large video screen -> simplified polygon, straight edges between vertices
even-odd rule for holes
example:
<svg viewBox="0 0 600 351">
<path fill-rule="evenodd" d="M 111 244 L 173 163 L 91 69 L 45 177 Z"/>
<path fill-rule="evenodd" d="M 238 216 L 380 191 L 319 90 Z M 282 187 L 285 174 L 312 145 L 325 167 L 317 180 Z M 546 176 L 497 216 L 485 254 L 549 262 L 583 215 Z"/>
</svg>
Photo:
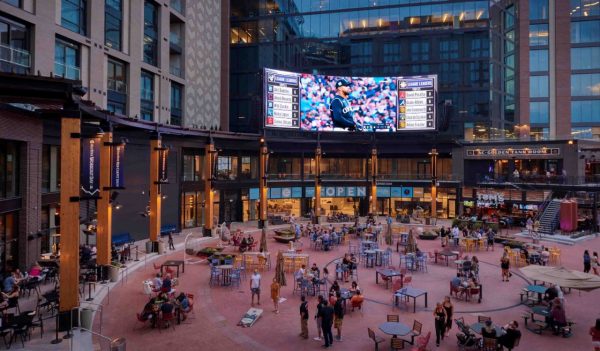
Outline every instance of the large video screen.
<svg viewBox="0 0 600 351">
<path fill-rule="evenodd" d="M 317 75 L 289 72 L 269 69 L 265 69 L 264 75 L 265 105 L 265 127 L 293 129 L 305 131 L 347 131 L 370 132 L 421 131 L 436 129 L 436 110 L 437 76 L 385 77 L 352 77 Z"/>
</svg>

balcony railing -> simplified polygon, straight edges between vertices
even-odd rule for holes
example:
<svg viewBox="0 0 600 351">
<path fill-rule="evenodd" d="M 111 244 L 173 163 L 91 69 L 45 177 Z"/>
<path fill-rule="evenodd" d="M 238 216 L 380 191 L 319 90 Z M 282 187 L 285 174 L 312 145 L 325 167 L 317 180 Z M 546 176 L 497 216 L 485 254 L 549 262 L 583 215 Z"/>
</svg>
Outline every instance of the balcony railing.
<svg viewBox="0 0 600 351">
<path fill-rule="evenodd" d="M 321 173 L 321 179 L 324 180 L 365 180 L 367 176 L 363 173 Z"/>
<path fill-rule="evenodd" d="M 170 67 L 170 73 L 175 76 L 183 78 L 183 69 L 179 67 L 171 66 Z"/>
<path fill-rule="evenodd" d="M 268 180 L 271 181 L 277 181 L 296 180 L 301 180 L 301 174 L 297 174 L 279 173 L 272 173 L 268 174 Z"/>
<path fill-rule="evenodd" d="M 124 94 L 127 94 L 127 85 L 124 81 L 112 79 L 108 79 L 107 84 L 107 88 L 109 91 L 113 91 Z"/>
<path fill-rule="evenodd" d="M 55 62 L 54 75 L 68 79 L 75 80 L 80 80 L 80 68 L 73 66 L 64 64 L 59 62 Z"/>
<path fill-rule="evenodd" d="M 600 186 L 600 174 L 583 176 L 571 176 L 555 175 L 551 174 L 551 176 L 540 174 L 521 175 L 517 177 L 513 176 L 501 175 L 477 174 L 476 177 L 478 183 L 497 184 L 507 183 L 520 184 L 542 184 L 565 185 L 586 185 L 596 187 Z"/>
<path fill-rule="evenodd" d="M 424 174 L 420 173 L 416 174 L 381 174 L 381 173 L 377 175 L 377 180 L 418 180 L 431 181 L 431 174 Z M 461 177 L 457 175 L 453 174 L 438 174 L 437 181 L 460 181 Z"/>
<path fill-rule="evenodd" d="M 31 68 L 31 54 L 27 51 L 11 47 L 6 45 L 0 44 L 0 61 L 8 62 L 8 63 L 24 68 Z"/>
</svg>

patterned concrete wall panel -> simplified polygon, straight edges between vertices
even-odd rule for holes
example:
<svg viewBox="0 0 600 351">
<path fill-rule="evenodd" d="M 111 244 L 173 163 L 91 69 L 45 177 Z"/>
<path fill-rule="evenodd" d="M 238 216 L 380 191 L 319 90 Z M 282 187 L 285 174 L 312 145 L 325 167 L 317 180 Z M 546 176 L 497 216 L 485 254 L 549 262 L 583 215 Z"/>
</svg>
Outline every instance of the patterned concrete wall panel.
<svg viewBox="0 0 600 351">
<path fill-rule="evenodd" d="M 186 73 L 185 126 L 195 128 L 220 129 L 220 102 L 221 20 L 221 0 L 204 0 L 200 1 L 187 1 L 186 20 Z"/>
</svg>

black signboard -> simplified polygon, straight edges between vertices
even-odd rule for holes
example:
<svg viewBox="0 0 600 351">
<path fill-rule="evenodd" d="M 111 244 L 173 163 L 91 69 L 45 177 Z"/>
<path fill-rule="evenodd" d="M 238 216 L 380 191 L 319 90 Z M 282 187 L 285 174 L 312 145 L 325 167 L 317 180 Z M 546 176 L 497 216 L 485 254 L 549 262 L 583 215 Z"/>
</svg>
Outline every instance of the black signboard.
<svg viewBox="0 0 600 351">
<path fill-rule="evenodd" d="M 82 138 L 82 149 L 81 172 L 80 180 L 82 197 L 98 197 L 100 190 L 99 184 L 100 162 L 100 147 L 101 141 L 100 137 L 96 137 L 92 138 Z"/>
<path fill-rule="evenodd" d="M 163 148 L 159 150 L 159 166 L 158 183 L 163 184 L 169 183 L 168 178 L 168 148 Z"/>
<path fill-rule="evenodd" d="M 124 158 L 125 144 L 118 144 L 112 146 L 112 163 L 111 167 L 112 171 L 111 178 L 111 188 L 124 188 Z"/>
</svg>

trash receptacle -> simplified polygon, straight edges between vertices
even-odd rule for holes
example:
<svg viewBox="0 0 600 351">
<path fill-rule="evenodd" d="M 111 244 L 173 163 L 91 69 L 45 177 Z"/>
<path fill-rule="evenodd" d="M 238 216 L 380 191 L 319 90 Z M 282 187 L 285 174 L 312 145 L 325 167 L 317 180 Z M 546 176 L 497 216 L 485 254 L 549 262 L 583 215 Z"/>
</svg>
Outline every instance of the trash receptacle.
<svg viewBox="0 0 600 351">
<path fill-rule="evenodd" d="M 112 340 L 110 344 L 110 351 L 126 351 L 126 339 L 124 338 L 116 338 Z"/>
<path fill-rule="evenodd" d="M 148 240 L 145 244 L 146 249 L 146 253 L 150 253 L 153 252 L 153 248 L 152 241 Z"/>
<path fill-rule="evenodd" d="M 162 241 L 158 241 L 158 253 L 161 254 L 165 253 L 166 251 L 165 247 L 165 243 Z"/>
<path fill-rule="evenodd" d="M 93 310 L 88 308 L 81 308 L 80 311 L 79 321 L 80 323 L 80 327 L 84 329 L 91 330 L 92 330 L 93 314 Z"/>
<path fill-rule="evenodd" d="M 110 267 L 109 265 L 109 271 L 108 273 L 110 282 L 115 282 L 118 280 L 119 272 L 119 268 L 111 265 Z"/>
</svg>

